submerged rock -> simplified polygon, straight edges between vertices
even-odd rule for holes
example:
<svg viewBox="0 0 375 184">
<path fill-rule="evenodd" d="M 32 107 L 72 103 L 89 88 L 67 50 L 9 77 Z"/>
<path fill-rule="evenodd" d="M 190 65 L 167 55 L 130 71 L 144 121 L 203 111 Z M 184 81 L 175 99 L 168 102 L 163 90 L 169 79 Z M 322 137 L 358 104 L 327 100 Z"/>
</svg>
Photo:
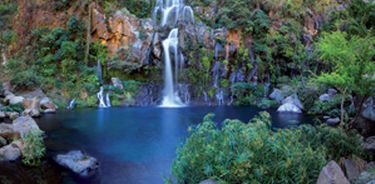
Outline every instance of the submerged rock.
<svg viewBox="0 0 375 184">
<path fill-rule="evenodd" d="M 89 177 L 95 174 L 99 168 L 99 164 L 96 158 L 86 155 L 85 155 L 80 151 L 74 150 L 76 151 L 71 151 L 66 154 L 60 154 L 55 157 L 55 160 L 58 164 L 71 170 L 75 173 L 83 177 Z"/>
<path fill-rule="evenodd" d="M 334 161 L 330 161 L 321 171 L 318 179 L 317 184 L 350 184 L 350 183 L 345 176 L 339 165 Z"/>
</svg>

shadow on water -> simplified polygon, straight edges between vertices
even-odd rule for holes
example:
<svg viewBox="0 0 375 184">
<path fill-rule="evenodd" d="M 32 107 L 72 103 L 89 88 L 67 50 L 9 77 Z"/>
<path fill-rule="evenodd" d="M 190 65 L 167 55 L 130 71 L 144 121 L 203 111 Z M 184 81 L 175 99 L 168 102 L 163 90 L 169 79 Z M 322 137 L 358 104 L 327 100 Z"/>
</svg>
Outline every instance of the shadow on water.
<svg viewBox="0 0 375 184">
<path fill-rule="evenodd" d="M 171 165 L 176 155 L 176 149 L 188 135 L 187 127 L 200 123 L 205 115 L 210 112 L 215 113 L 214 122 L 222 122 L 225 118 L 238 119 L 246 123 L 261 110 L 254 107 L 199 107 L 169 108 L 124 108 L 120 107 L 105 109 L 83 109 L 58 113 L 53 115 L 45 115 L 37 121 L 42 130 L 46 131 L 47 159 L 44 166 L 50 169 L 50 174 L 45 172 L 30 171 L 19 163 L 0 163 L 0 179 L 9 178 L 16 183 L 28 183 L 35 177 L 44 178 L 46 182 L 50 178 L 59 183 L 114 183 L 164 183 L 163 178 L 169 176 Z M 72 173 L 56 165 L 52 160 L 55 155 L 79 149 L 98 159 L 100 163 L 100 169 L 97 175 L 92 178 L 86 179 L 78 177 Z M 272 110 L 268 110 L 272 116 L 274 129 L 308 122 L 312 118 L 297 114 L 281 114 Z M 31 178 L 27 175 L 23 172 L 31 172 Z"/>
</svg>

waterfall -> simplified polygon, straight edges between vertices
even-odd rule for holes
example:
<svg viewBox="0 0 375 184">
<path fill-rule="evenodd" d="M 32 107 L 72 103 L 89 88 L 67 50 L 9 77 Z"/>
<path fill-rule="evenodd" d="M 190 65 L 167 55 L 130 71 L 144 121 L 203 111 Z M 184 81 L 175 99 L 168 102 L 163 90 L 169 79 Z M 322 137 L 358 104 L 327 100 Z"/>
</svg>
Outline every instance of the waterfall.
<svg viewBox="0 0 375 184">
<path fill-rule="evenodd" d="M 179 54 L 178 29 L 174 27 L 170 32 L 168 36 L 162 43 L 164 53 L 164 57 L 165 69 L 163 99 L 161 107 L 178 107 L 186 105 L 181 101 L 180 94 L 183 98 L 184 102 L 190 101 L 190 95 L 188 92 L 187 87 L 182 87 L 178 84 L 178 80 L 179 72 L 183 67 L 184 63 L 184 58 L 182 54 Z M 161 27 L 167 26 L 176 27 L 176 24 L 180 21 L 191 23 L 194 23 L 194 16 L 193 11 L 191 7 L 184 4 L 183 0 L 157 0 L 156 5 L 152 13 L 152 17 L 154 21 L 159 23 Z M 172 69 L 172 61 L 174 61 L 174 69 Z M 174 57 L 170 56 L 173 54 Z"/>
<path fill-rule="evenodd" d="M 164 96 L 163 101 L 161 106 L 164 107 L 176 107 L 185 105 L 181 102 L 177 91 L 175 91 L 175 87 L 174 83 L 178 84 L 177 83 L 178 70 L 178 66 L 179 62 L 178 61 L 180 57 L 178 55 L 178 29 L 176 28 L 171 30 L 167 39 L 165 39 L 162 43 L 163 48 L 164 52 L 165 72 L 165 79 Z M 171 54 L 170 50 L 172 50 L 174 55 L 175 65 L 175 79 L 173 79 L 172 67 L 171 60 Z"/>
<path fill-rule="evenodd" d="M 106 93 L 106 95 L 104 95 L 103 81 L 102 76 L 102 70 L 100 60 L 98 60 L 97 65 L 97 76 L 99 80 L 100 84 L 100 89 L 98 93 L 97 92 L 97 97 L 99 101 L 99 108 L 106 108 L 111 107 L 110 99 L 109 96 L 109 92 Z"/>
<path fill-rule="evenodd" d="M 164 26 L 172 23 L 175 24 L 179 21 L 189 22 L 194 23 L 194 16 L 193 11 L 191 7 L 184 4 L 183 0 L 157 0 L 156 5 L 152 13 L 152 17 L 155 22 L 158 18 L 158 14 L 161 14 L 160 26 Z"/>
<path fill-rule="evenodd" d="M 75 98 L 73 99 L 69 102 L 69 107 L 68 105 L 67 109 L 70 110 L 74 109 L 75 100 L 77 100 Z"/>
</svg>

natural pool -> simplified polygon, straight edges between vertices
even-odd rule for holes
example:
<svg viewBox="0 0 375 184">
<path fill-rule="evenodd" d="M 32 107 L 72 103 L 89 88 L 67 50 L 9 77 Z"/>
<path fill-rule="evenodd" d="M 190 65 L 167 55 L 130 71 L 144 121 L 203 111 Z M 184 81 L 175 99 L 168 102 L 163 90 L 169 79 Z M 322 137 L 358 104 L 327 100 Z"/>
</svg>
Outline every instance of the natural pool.
<svg viewBox="0 0 375 184">
<path fill-rule="evenodd" d="M 79 149 L 98 159 L 100 163 L 100 169 L 98 174 L 90 179 L 82 179 L 67 171 L 60 168 L 55 169 L 63 183 L 129 183 L 133 184 L 142 183 L 164 183 L 163 177 L 168 177 L 171 165 L 176 155 L 176 149 L 188 135 L 187 129 L 191 125 L 195 125 L 201 122 L 204 115 L 210 112 L 216 114 L 214 120 L 221 123 L 225 118 L 238 119 L 246 122 L 261 110 L 254 107 L 205 107 L 164 108 L 151 107 L 145 108 L 135 108 L 119 107 L 104 109 L 84 109 L 60 112 L 56 114 L 45 115 L 37 120 L 40 128 L 46 132 L 47 136 L 45 142 L 48 148 L 47 155 L 51 157 L 57 154 Z M 310 118 L 302 115 L 289 113 L 278 113 L 273 110 L 267 110 L 272 115 L 273 121 L 273 127 L 278 128 L 305 122 L 310 121 Z M 55 167 L 56 164 L 50 162 L 49 167 Z"/>
</svg>

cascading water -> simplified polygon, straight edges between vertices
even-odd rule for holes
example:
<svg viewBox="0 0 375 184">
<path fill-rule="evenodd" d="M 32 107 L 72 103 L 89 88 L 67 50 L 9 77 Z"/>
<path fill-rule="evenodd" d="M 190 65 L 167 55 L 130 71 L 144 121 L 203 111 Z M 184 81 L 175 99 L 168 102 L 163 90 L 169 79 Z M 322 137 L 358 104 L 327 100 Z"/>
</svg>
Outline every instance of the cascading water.
<svg viewBox="0 0 375 184">
<path fill-rule="evenodd" d="M 98 60 L 97 65 L 97 74 L 100 84 L 100 89 L 98 93 L 97 92 L 97 97 L 99 101 L 99 108 L 107 108 L 111 107 L 110 98 L 109 99 L 109 95 L 108 91 L 104 96 L 104 89 L 102 83 L 103 85 L 102 74 L 102 70 L 100 60 Z"/>
<path fill-rule="evenodd" d="M 164 96 L 163 101 L 161 106 L 164 107 L 176 107 L 185 105 L 181 102 L 181 101 L 178 95 L 178 93 L 175 89 L 173 78 L 171 59 L 171 55 L 170 50 L 172 50 L 174 54 L 174 56 L 175 64 L 179 64 L 178 59 L 179 59 L 178 52 L 178 29 L 176 28 L 171 30 L 167 39 L 165 39 L 162 43 L 163 48 L 164 52 L 165 72 L 165 81 Z M 175 83 L 177 83 L 178 69 L 174 72 L 176 76 Z M 176 66 L 176 70 L 179 67 L 177 66 Z"/>
<path fill-rule="evenodd" d="M 175 25 L 178 21 L 182 21 L 194 23 L 194 16 L 193 11 L 191 7 L 184 4 L 183 0 L 157 0 L 156 5 L 153 11 L 152 16 L 153 20 L 157 21 L 157 17 L 159 13 L 161 14 L 160 25 L 163 26 L 170 24 L 171 24 Z"/>
<path fill-rule="evenodd" d="M 180 100 L 179 94 L 183 94 L 184 100 L 190 100 L 190 95 L 186 94 L 186 92 L 179 92 L 178 77 L 179 70 L 183 67 L 183 58 L 182 54 L 179 54 L 178 29 L 174 27 L 170 32 L 167 39 L 165 39 L 162 43 L 164 53 L 165 71 L 165 78 L 164 95 L 161 107 L 178 107 L 186 105 Z M 184 4 L 183 0 L 157 0 L 156 5 L 153 11 L 153 19 L 156 23 L 160 13 L 160 26 L 171 26 L 175 27 L 179 21 L 194 23 L 194 18 L 193 11 L 191 7 Z M 174 75 L 173 77 L 172 65 L 172 61 L 171 56 L 173 54 L 174 58 L 173 58 L 175 67 L 174 70 Z"/>
</svg>

